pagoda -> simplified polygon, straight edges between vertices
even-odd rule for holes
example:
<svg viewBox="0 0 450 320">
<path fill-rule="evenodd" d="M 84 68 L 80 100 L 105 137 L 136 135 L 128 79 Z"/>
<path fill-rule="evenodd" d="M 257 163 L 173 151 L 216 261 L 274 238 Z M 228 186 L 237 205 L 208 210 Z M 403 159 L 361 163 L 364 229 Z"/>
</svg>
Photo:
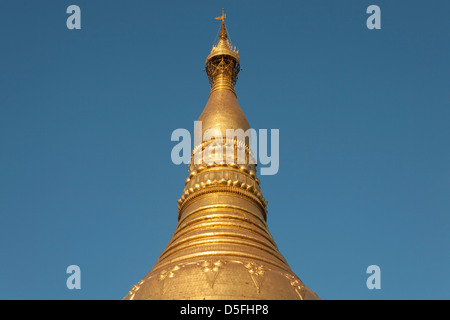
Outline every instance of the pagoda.
<svg viewBox="0 0 450 320">
<path fill-rule="evenodd" d="M 211 89 L 207 103 L 198 120 L 202 122 L 202 134 L 211 129 L 218 134 L 194 146 L 189 167 L 189 172 L 181 197 L 178 201 L 178 223 L 170 241 L 149 273 L 131 289 L 124 299 L 135 300 L 139 299 L 174 300 L 295 300 L 320 299 L 317 295 L 309 289 L 291 269 L 278 248 L 268 229 L 267 221 L 267 202 L 263 196 L 249 139 L 229 138 L 226 134 L 227 129 L 248 131 L 250 126 L 238 102 L 234 88 L 241 68 L 238 50 L 231 45 L 225 23 L 226 14 L 222 11 L 222 16 L 216 18 L 221 24 L 219 35 L 206 59 L 205 66 Z M 246 154 L 240 162 L 238 154 Z M 228 152 L 216 152 L 223 149 Z"/>
</svg>

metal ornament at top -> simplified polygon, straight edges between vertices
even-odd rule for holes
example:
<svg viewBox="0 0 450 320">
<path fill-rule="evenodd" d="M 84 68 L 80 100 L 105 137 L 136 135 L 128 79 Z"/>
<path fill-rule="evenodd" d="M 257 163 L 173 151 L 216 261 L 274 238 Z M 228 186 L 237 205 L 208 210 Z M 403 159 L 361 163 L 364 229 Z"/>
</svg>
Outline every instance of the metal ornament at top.
<svg viewBox="0 0 450 320">
<path fill-rule="evenodd" d="M 222 16 L 216 17 L 215 20 L 221 20 L 221 28 L 218 42 L 214 44 L 210 53 L 206 59 L 205 66 L 212 92 L 216 90 L 229 88 L 228 89 L 234 92 L 234 87 L 237 81 L 239 70 L 240 72 L 240 62 L 237 48 L 232 46 L 228 38 L 224 20 L 227 17 L 222 8 Z"/>
</svg>

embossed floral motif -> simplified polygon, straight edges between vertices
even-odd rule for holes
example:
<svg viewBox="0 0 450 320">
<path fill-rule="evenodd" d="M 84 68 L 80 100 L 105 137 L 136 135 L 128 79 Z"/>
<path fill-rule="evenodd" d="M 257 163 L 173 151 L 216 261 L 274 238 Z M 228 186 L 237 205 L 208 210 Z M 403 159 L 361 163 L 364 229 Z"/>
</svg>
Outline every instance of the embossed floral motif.
<svg viewBox="0 0 450 320">
<path fill-rule="evenodd" d="M 259 265 L 259 266 L 254 263 L 247 263 L 245 266 L 248 270 L 250 274 L 254 275 L 263 276 L 265 272 L 264 270 L 264 266 L 263 265 Z"/>
<path fill-rule="evenodd" d="M 170 270 L 165 270 L 161 271 L 159 278 L 160 281 L 164 280 L 168 277 L 169 278 L 173 278 L 174 276 L 174 272 L 180 269 L 180 268 L 177 264 L 175 267 Z"/>
<path fill-rule="evenodd" d="M 129 292 L 130 300 L 133 300 L 135 295 L 140 288 L 140 286 L 144 283 L 144 279 L 142 280 L 132 287 L 130 291 Z"/>
<path fill-rule="evenodd" d="M 305 286 L 303 284 L 300 279 L 296 278 L 293 276 L 289 274 L 285 274 L 285 275 L 288 279 L 290 281 L 290 285 L 293 287 L 300 298 L 302 301 L 303 299 L 303 297 L 301 293 L 303 290 Z"/>
<path fill-rule="evenodd" d="M 257 290 L 257 293 L 260 293 L 263 276 L 265 273 L 265 267 L 252 262 L 249 262 L 245 264 L 245 266 L 250 274 L 251 277 L 254 283 Z"/>
<path fill-rule="evenodd" d="M 161 271 L 159 276 L 160 290 L 161 295 L 163 295 L 166 291 L 170 283 L 167 283 L 168 279 L 170 279 L 174 277 L 176 271 L 180 269 L 181 267 L 178 265 L 177 265 L 172 268 L 173 269 L 167 270 L 165 269 Z"/>
<path fill-rule="evenodd" d="M 201 266 L 203 271 L 205 272 L 206 278 L 211 288 L 213 288 L 218 275 L 220 270 L 222 267 L 224 263 L 220 260 L 206 260 L 202 262 L 201 262 L 200 266 Z"/>
<path fill-rule="evenodd" d="M 204 261 L 201 265 L 203 267 L 203 271 L 206 272 L 215 271 L 213 272 L 218 272 L 221 267 L 222 267 L 223 263 L 221 260 L 215 260 L 217 261 L 209 260 L 208 261 Z"/>
</svg>

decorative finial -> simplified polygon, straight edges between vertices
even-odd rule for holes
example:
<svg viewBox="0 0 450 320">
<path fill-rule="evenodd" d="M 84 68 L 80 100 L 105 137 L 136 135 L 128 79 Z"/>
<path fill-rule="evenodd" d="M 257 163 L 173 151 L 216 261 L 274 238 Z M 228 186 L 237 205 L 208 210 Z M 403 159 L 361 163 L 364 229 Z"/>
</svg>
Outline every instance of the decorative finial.
<svg viewBox="0 0 450 320">
<path fill-rule="evenodd" d="M 214 18 L 217 20 L 222 20 L 223 23 L 224 19 L 225 21 L 226 15 L 224 12 L 224 8 L 222 8 L 222 16 L 216 17 Z"/>
<path fill-rule="evenodd" d="M 222 8 L 222 16 L 217 17 L 214 19 L 219 20 L 221 20 L 222 21 L 221 26 L 220 35 L 220 39 L 225 40 L 227 40 L 227 34 L 225 26 L 225 22 L 224 21 L 226 17 L 226 14 L 224 12 L 224 8 Z"/>
<path fill-rule="evenodd" d="M 240 68 L 238 50 L 232 47 L 226 29 L 224 20 L 226 19 L 226 15 L 222 7 L 222 15 L 213 19 L 221 20 L 221 27 L 218 41 L 214 44 L 210 54 L 208 56 L 205 63 L 205 69 L 207 73 L 212 90 L 211 92 L 224 88 L 229 89 L 234 92 L 234 88 Z"/>
</svg>

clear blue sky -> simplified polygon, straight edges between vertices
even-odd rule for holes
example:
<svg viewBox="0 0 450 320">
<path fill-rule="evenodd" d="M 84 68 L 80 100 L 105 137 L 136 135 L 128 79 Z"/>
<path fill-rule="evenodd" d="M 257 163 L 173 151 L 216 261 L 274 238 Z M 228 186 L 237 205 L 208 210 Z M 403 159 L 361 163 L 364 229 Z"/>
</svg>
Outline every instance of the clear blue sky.
<svg viewBox="0 0 450 320">
<path fill-rule="evenodd" d="M 450 299 L 450 4 L 449 0 L 421 1 L 352 0 L 346 1 L 88 1 L 35 1 L 1 0 L 0 9 L 0 299 L 121 299 L 152 267 L 170 239 L 177 223 L 177 200 L 181 194 L 188 169 L 186 165 L 175 166 L 170 159 L 172 130 L 182 127 L 191 130 L 206 103 L 210 89 L 203 65 L 220 25 L 213 18 L 225 7 L 231 40 L 240 48 L 242 70 L 236 89 L 241 106 L 254 129 L 280 129 L 280 170 L 277 175 L 260 177 L 264 194 L 269 203 L 268 223 L 270 231 L 294 272 L 323 299 Z M 81 7 L 82 30 L 66 29 L 66 8 L 73 3 Z M 75 263 L 81 267 L 81 290 L 66 289 L 66 267 Z M 373 3 L 381 7 L 381 30 L 366 29 L 366 8 Z M 366 289 L 366 268 L 373 263 L 381 268 L 381 290 Z"/>
</svg>

